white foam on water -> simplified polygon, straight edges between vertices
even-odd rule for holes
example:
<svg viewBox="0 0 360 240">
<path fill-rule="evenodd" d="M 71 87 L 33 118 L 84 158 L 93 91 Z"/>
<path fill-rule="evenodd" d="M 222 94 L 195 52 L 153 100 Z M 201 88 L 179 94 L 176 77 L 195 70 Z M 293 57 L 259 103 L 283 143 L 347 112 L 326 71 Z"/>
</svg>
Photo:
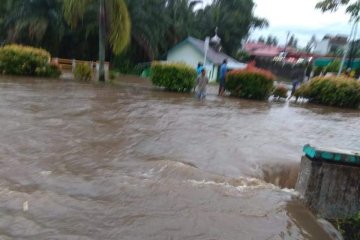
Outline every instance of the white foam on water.
<svg viewBox="0 0 360 240">
<path fill-rule="evenodd" d="M 287 193 L 289 193 L 294 196 L 299 196 L 299 194 L 295 189 L 283 188 L 280 190 Z"/>
<path fill-rule="evenodd" d="M 52 174 L 52 171 L 42 171 L 39 173 L 43 176 L 48 176 Z"/>
<path fill-rule="evenodd" d="M 152 168 L 150 170 L 144 171 L 140 173 L 140 176 L 144 178 L 151 178 L 160 174 L 165 171 L 165 170 L 168 166 L 167 164 L 163 166 L 160 169 Z"/>
<path fill-rule="evenodd" d="M 269 184 L 261 181 L 257 179 L 250 178 L 248 179 L 243 179 L 241 180 L 241 184 L 238 185 L 240 186 L 233 186 L 235 185 L 228 183 L 230 182 L 222 182 L 208 181 L 204 180 L 202 181 L 190 180 L 186 181 L 189 182 L 194 185 L 201 186 L 210 185 L 214 186 L 218 186 L 226 188 L 232 188 L 242 192 L 243 191 L 258 189 L 268 188 L 273 189 L 279 189 L 275 185 Z M 257 184 L 255 186 L 254 182 L 255 183 Z"/>
<path fill-rule="evenodd" d="M 29 210 L 29 205 L 28 201 L 25 201 L 23 204 L 23 211 L 26 212 Z"/>
</svg>

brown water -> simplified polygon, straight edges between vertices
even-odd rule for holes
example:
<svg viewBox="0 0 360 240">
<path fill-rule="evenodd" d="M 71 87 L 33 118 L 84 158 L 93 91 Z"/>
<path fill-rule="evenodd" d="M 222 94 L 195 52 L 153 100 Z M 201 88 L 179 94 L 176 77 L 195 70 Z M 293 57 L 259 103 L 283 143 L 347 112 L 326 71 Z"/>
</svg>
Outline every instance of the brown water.
<svg viewBox="0 0 360 240">
<path fill-rule="evenodd" d="M 359 149 L 359 112 L 312 106 L 301 106 L 283 103 L 266 103 L 225 98 L 220 99 L 212 95 L 202 102 L 197 101 L 189 95 L 166 93 L 150 89 L 142 85 L 128 84 L 117 87 L 66 82 L 24 81 L 19 80 L 11 82 L 0 82 L 0 239 L 66 239 L 70 240 L 109 239 L 152 239 L 156 240 L 185 239 L 207 240 L 264 239 L 330 239 L 312 214 L 297 202 L 294 191 L 283 189 L 293 187 L 296 180 L 302 145 L 308 143 L 327 146 Z"/>
</svg>

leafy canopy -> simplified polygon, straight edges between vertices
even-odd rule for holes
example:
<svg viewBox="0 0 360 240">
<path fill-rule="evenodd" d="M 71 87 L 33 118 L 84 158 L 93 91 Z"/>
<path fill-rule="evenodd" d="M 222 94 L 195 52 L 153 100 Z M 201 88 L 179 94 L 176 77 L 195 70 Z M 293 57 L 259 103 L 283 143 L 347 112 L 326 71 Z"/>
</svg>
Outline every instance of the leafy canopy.
<svg viewBox="0 0 360 240">
<path fill-rule="evenodd" d="M 116 55 L 122 52 L 130 42 L 131 23 L 126 3 L 122 0 L 109 0 L 105 1 L 107 32 L 108 41 L 112 50 Z M 90 6 L 99 2 L 96 0 L 64 0 L 63 9 L 64 7 L 64 16 L 67 22 L 74 28 L 78 25 L 78 23 L 84 16 L 89 7 Z"/>
<path fill-rule="evenodd" d="M 316 4 L 316 8 L 319 9 L 324 12 L 329 11 L 336 11 L 338 10 L 340 6 L 346 6 L 346 12 L 350 14 L 351 16 L 351 20 L 359 20 L 360 6 L 360 1 L 357 1 L 353 2 L 349 0 L 322 0 Z"/>
</svg>

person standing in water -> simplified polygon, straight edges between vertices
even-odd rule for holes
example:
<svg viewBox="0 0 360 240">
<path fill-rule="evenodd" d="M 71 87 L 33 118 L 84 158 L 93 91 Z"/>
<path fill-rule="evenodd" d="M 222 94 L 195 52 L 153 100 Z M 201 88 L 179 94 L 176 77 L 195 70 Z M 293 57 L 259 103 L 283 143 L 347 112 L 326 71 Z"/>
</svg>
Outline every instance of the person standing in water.
<svg viewBox="0 0 360 240">
<path fill-rule="evenodd" d="M 199 75 L 200 75 L 203 68 L 204 68 L 203 63 L 199 62 L 196 70 L 199 77 Z"/>
<path fill-rule="evenodd" d="M 292 98 L 296 91 L 299 87 L 300 83 L 299 76 L 298 72 L 294 72 L 292 75 L 292 90 L 290 95 L 287 100 L 290 100 Z M 298 97 L 296 97 L 296 102 L 298 99 Z"/>
<path fill-rule="evenodd" d="M 196 82 L 196 96 L 200 99 L 204 99 L 206 97 L 206 93 L 207 85 L 209 81 L 208 77 L 206 75 L 206 70 L 203 68 L 201 71 L 201 75 L 197 77 Z"/>
<path fill-rule="evenodd" d="M 225 91 L 225 84 L 227 72 L 227 59 L 224 59 L 223 63 L 220 68 L 220 77 L 219 92 L 219 96 L 223 96 Z"/>
</svg>

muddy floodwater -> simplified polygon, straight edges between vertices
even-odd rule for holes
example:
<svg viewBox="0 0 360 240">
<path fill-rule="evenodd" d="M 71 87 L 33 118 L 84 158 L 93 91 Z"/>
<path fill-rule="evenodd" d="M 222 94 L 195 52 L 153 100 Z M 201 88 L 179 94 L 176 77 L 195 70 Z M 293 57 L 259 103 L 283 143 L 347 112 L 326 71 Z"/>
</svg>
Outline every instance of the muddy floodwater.
<svg viewBox="0 0 360 240">
<path fill-rule="evenodd" d="M 77 83 L 65 81 L 25 80 L 0 81 L 0 239 L 11 239 L 122 240 L 226 240 L 331 239 L 313 215 L 298 202 L 294 188 L 303 145 L 309 143 L 321 146 L 360 149 L 359 135 L 360 131 L 359 111 L 335 109 L 310 105 L 298 105 L 291 103 L 272 103 L 222 98 L 211 95 L 203 102 L 196 101 L 191 95 L 170 93 L 155 90 L 135 79 L 119 86 Z"/>
</svg>

